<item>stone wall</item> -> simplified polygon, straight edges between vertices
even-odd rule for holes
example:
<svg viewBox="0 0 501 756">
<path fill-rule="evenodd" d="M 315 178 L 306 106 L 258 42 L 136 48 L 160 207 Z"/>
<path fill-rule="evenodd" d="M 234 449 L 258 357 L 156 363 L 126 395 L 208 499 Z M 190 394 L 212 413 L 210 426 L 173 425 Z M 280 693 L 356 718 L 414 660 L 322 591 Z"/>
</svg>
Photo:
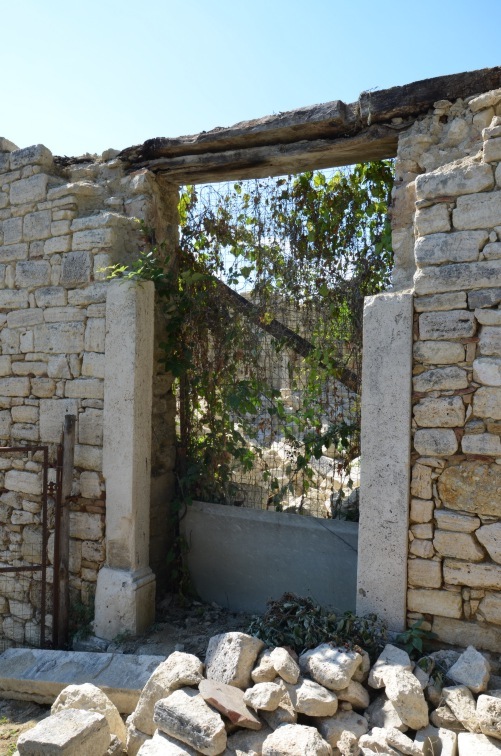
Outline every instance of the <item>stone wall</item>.
<svg viewBox="0 0 501 756">
<path fill-rule="evenodd" d="M 402 141 L 397 168 L 400 177 L 414 170 L 410 154 L 421 146 L 419 168 L 426 171 L 406 182 L 407 212 L 414 212 L 415 301 L 413 363 L 413 441 L 407 600 L 408 624 L 420 619 L 444 641 L 496 650 L 501 648 L 501 213 L 501 117 L 501 89 L 462 103 L 437 103 L 434 114 L 417 123 Z M 436 124 L 442 135 L 430 149 L 428 137 Z"/>
<path fill-rule="evenodd" d="M 72 603 L 89 604 L 94 593 L 98 572 L 106 558 L 106 486 L 102 463 L 107 324 L 106 303 L 110 285 L 101 269 L 116 262 L 129 262 L 136 257 L 140 244 L 138 217 L 154 227 L 161 238 L 171 242 L 177 224 L 169 215 L 164 190 L 145 170 L 126 176 L 113 150 L 98 158 L 81 158 L 68 167 L 55 163 L 50 152 L 41 145 L 20 150 L 0 138 L 0 444 L 5 445 L 50 444 L 53 461 L 56 443 L 60 442 L 64 414 L 77 415 L 77 432 L 70 523 L 70 582 Z M 17 565 L 27 543 L 41 540 L 40 514 L 36 502 L 41 480 L 41 460 L 20 461 L 1 456 L 1 482 L 7 490 L 0 495 L 0 518 L 2 529 L 0 564 Z M 170 381 L 156 368 L 154 384 L 154 415 L 162 415 L 162 426 L 155 420 L 152 443 L 154 491 L 164 493 L 171 483 L 173 463 L 173 427 L 174 409 Z M 13 608 L 0 595 L 5 633 L 9 633 Z M 20 642 L 29 640 L 17 621 L 11 639 Z M 166 537 L 166 519 L 154 528 L 158 540 Z M 119 373 L 120 362 L 112 367 Z M 29 602 L 29 589 L 23 598 Z"/>
</svg>

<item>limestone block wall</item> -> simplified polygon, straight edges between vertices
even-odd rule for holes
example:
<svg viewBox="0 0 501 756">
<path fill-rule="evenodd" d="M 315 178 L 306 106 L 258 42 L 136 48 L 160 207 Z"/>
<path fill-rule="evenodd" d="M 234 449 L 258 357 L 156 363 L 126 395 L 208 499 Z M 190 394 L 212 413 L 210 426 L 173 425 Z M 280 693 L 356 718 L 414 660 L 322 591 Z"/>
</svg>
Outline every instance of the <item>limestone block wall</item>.
<svg viewBox="0 0 501 756">
<path fill-rule="evenodd" d="M 105 538 L 106 488 L 102 469 L 104 379 L 105 373 L 106 297 L 110 285 L 101 269 L 115 262 L 130 262 L 136 255 L 140 245 L 137 218 L 142 218 L 167 238 L 170 226 L 165 214 L 162 191 L 146 171 L 126 176 L 113 150 L 98 158 L 82 158 L 67 167 L 63 162 L 55 163 L 49 150 L 41 145 L 20 150 L 0 138 L 0 445 L 51 444 L 51 448 L 60 441 L 64 414 L 77 415 L 77 433 L 70 524 L 70 582 L 73 602 L 89 603 L 94 591 L 98 572 L 106 558 Z M 16 565 L 30 540 L 41 540 L 40 516 L 36 501 L 41 479 L 41 464 L 38 458 L 25 462 L 1 456 L 0 461 L 0 481 L 8 490 L 0 495 L 0 564 Z M 161 433 L 156 422 L 152 443 L 156 473 L 172 475 L 174 438 L 168 429 L 173 427 L 174 410 L 169 381 L 157 371 L 154 390 L 165 425 Z M 20 643 L 31 628 L 21 620 L 14 622 L 8 596 L 0 596 L 5 634 Z M 28 587 L 24 599 L 31 602 Z"/>
<path fill-rule="evenodd" d="M 459 112 L 455 132 L 471 136 L 462 156 L 442 141 L 439 159 L 427 165 L 425 156 L 421 164 L 428 170 L 415 178 L 409 191 L 415 195 L 415 310 L 413 360 L 413 443 L 409 538 L 407 610 L 409 623 L 422 618 L 441 640 L 465 646 L 469 644 L 500 651 L 501 639 L 501 118 L 494 115 L 501 108 L 501 89 L 460 104 L 437 104 L 436 110 Z M 473 132 L 483 126 L 479 143 Z"/>
</svg>

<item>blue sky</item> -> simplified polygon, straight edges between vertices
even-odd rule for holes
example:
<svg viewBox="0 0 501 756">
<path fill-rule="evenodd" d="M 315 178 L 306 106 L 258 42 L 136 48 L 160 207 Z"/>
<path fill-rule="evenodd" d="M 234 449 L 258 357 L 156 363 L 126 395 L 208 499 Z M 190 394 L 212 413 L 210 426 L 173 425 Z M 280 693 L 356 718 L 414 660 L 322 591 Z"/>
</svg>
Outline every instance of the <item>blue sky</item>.
<svg viewBox="0 0 501 756">
<path fill-rule="evenodd" d="M 73 2 L 57 0 L 0 0 L 0 59 L 2 74 L 0 116 L 0 134 L 22 146 L 42 142 L 56 154 L 77 155 L 113 147 L 120 149 L 156 136 L 177 136 L 334 99 L 354 101 L 363 90 L 409 83 L 423 78 L 500 65 L 501 0 L 485 0 L 477 5 L 469 0 L 288 0 L 99 0 Z"/>
</svg>

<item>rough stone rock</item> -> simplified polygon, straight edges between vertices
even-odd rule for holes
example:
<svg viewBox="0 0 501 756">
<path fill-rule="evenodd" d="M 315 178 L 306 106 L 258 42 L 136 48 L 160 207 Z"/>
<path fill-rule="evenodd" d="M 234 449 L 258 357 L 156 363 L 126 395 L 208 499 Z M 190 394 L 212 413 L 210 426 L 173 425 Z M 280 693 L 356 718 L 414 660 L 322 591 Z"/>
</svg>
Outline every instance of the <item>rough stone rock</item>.
<svg viewBox="0 0 501 756">
<path fill-rule="evenodd" d="M 415 743 L 419 743 L 422 747 L 423 756 L 450 756 L 457 756 L 457 734 L 453 731 L 442 728 L 437 728 L 430 725 L 416 732 Z M 427 749 L 427 742 L 429 746 Z"/>
<path fill-rule="evenodd" d="M 456 363 L 464 361 L 465 355 L 464 345 L 456 342 L 442 341 L 418 341 L 414 343 L 413 352 L 415 360 L 426 364 L 441 365 L 451 363 Z"/>
<path fill-rule="evenodd" d="M 484 550 L 479 545 L 472 535 L 466 533 L 462 533 L 436 529 L 434 535 L 433 544 L 436 551 L 442 556 L 459 558 L 475 562 L 482 561 L 485 556 Z M 457 616 L 448 614 L 444 616 Z"/>
<path fill-rule="evenodd" d="M 267 737 L 263 744 L 263 748 L 262 752 L 263 756 L 331 756 L 332 750 L 330 746 L 321 736 L 316 728 L 302 725 L 291 725 L 293 724 L 280 727 Z"/>
<path fill-rule="evenodd" d="M 497 625 L 501 625 L 501 595 L 498 593 L 486 593 L 485 597 L 481 601 L 476 613 L 483 617 L 486 621 Z"/>
<path fill-rule="evenodd" d="M 383 692 L 366 708 L 365 715 L 371 727 L 378 727 L 386 729 L 392 727 L 404 732 L 408 730 L 407 725 L 403 722 L 393 704 Z"/>
<path fill-rule="evenodd" d="M 501 740 L 501 696 L 497 697 L 488 695 L 480 695 L 477 702 L 476 714 L 481 732 L 485 735 Z"/>
<path fill-rule="evenodd" d="M 249 706 L 256 710 L 273 711 L 278 707 L 283 696 L 283 688 L 275 683 L 270 682 L 256 684 L 247 690 L 243 696 L 243 701 Z"/>
<path fill-rule="evenodd" d="M 501 302 L 501 288 L 490 288 L 481 290 L 468 292 L 468 304 L 471 309 L 481 308 L 495 306 Z"/>
<path fill-rule="evenodd" d="M 367 733 L 369 728 L 368 720 L 363 716 L 352 711 L 338 711 L 334 716 L 330 717 L 320 718 L 316 722 L 319 731 L 323 738 L 334 748 L 337 746 L 343 732 L 349 731 L 358 738 Z"/>
<path fill-rule="evenodd" d="M 458 448 L 458 441 L 453 429 L 431 428 L 422 428 L 415 431 L 414 438 L 414 446 L 417 452 L 423 456 L 449 456 L 455 454 Z"/>
<path fill-rule="evenodd" d="M 442 691 L 445 702 L 459 722 L 469 731 L 477 733 L 480 731 L 476 716 L 476 707 L 475 700 L 469 688 L 464 685 L 452 686 L 444 687 Z"/>
<path fill-rule="evenodd" d="M 239 688 L 215 681 L 203 679 L 199 685 L 199 691 L 205 701 L 212 706 L 229 719 L 232 723 L 241 727 L 253 730 L 260 730 L 262 726 L 261 722 L 254 715 L 246 705 L 244 701 L 244 693 Z"/>
<path fill-rule="evenodd" d="M 137 753 L 137 756 L 197 756 L 198 752 L 187 745 L 180 742 L 157 730 L 154 734 L 152 739 L 146 740 Z"/>
<path fill-rule="evenodd" d="M 438 707 L 431 712 L 430 717 L 430 721 L 435 727 L 447 729 L 451 731 L 460 732 L 466 729 L 460 721 L 455 716 L 449 707 L 445 705 Z"/>
<path fill-rule="evenodd" d="M 387 731 L 379 728 L 373 728 L 369 734 L 362 736 L 359 740 L 359 746 L 361 749 L 363 754 L 371 754 L 374 752 L 388 756 L 399 756 L 399 752 L 390 745 L 387 740 Z"/>
<path fill-rule="evenodd" d="M 207 756 L 217 756 L 225 750 L 227 739 L 224 723 L 220 715 L 209 707 L 198 692 L 188 688 L 183 688 L 176 691 L 166 698 L 162 699 L 155 704 L 154 713 L 154 721 L 160 731 L 189 745 Z"/>
<path fill-rule="evenodd" d="M 501 386 L 501 358 L 497 357 L 480 357 L 473 361 L 473 377 L 475 381 L 490 386 Z"/>
<path fill-rule="evenodd" d="M 143 744 L 150 740 L 150 736 L 137 729 L 130 721 L 131 717 L 127 718 L 127 744 L 126 742 L 128 756 L 136 756 Z"/>
<path fill-rule="evenodd" d="M 258 657 L 258 662 L 252 671 L 251 678 L 254 683 L 267 682 L 273 681 L 276 676 L 277 672 L 274 666 L 273 661 L 271 658 L 272 649 L 265 648 Z"/>
<path fill-rule="evenodd" d="M 100 714 L 104 715 L 108 723 L 111 735 L 115 735 L 121 743 L 125 746 L 127 737 L 125 725 L 116 707 L 108 697 L 97 687 L 89 683 L 85 683 L 80 685 L 70 685 L 63 689 L 55 701 L 51 708 L 51 713 L 54 714 L 66 709 L 78 709 L 98 712 Z"/>
<path fill-rule="evenodd" d="M 393 704 L 401 719 L 409 728 L 416 730 L 428 725 L 428 707 L 422 690 L 418 680 L 410 671 L 393 665 L 389 667 L 388 671 L 384 673 L 385 685 L 385 691 L 388 698 Z"/>
<path fill-rule="evenodd" d="M 501 521 L 490 525 L 486 525 L 479 528 L 476 532 L 476 536 L 477 538 L 487 551 L 491 559 L 496 563 L 501 564 Z"/>
<path fill-rule="evenodd" d="M 17 747 L 20 756 L 60 756 L 104 756 L 110 743 L 110 732 L 106 718 L 100 713 L 74 709 L 66 709 L 42 720 L 31 729 L 21 734 L 18 740 Z"/>
<path fill-rule="evenodd" d="M 453 390 L 467 388 L 468 384 L 467 374 L 465 369 L 455 366 L 430 369 L 418 375 L 413 378 L 413 387 L 416 392 L 422 392 L 442 390 Z"/>
<path fill-rule="evenodd" d="M 417 239 L 415 246 L 415 255 L 416 261 L 420 266 L 447 262 L 456 263 L 478 260 L 480 247 L 488 238 L 487 232 L 481 231 L 471 232 L 467 231 L 447 234 L 433 234 Z"/>
<path fill-rule="evenodd" d="M 202 679 L 203 664 L 196 656 L 182 652 L 173 652 L 168 658 L 159 665 L 150 677 L 142 691 L 137 706 L 130 719 L 135 727 L 146 734 L 153 735 L 155 728 L 153 717 L 155 703 L 159 700 L 168 696 L 177 689 L 186 686 L 197 686 Z"/>
<path fill-rule="evenodd" d="M 340 690 L 347 687 L 355 672 L 362 662 L 362 656 L 356 652 L 333 647 L 329 644 L 322 644 L 315 648 L 300 655 L 299 662 L 300 669 L 308 674 L 318 683 L 331 690 Z"/>
<path fill-rule="evenodd" d="M 486 191 L 494 186 L 492 168 L 485 163 L 479 162 L 472 158 L 466 157 L 440 167 L 433 171 L 419 175 L 416 179 L 416 195 L 418 199 L 433 199 L 437 197 L 465 195 Z"/>
<path fill-rule="evenodd" d="M 459 733 L 458 738 L 458 756 L 499 756 L 500 751 L 499 742 L 486 736 L 481 734 L 465 733 Z"/>
<path fill-rule="evenodd" d="M 476 416 L 484 418 L 491 418 L 497 420 L 501 419 L 501 387 L 486 387 L 482 386 L 475 392 L 473 400 L 473 409 Z"/>
<path fill-rule="evenodd" d="M 332 716 L 336 713 L 338 706 L 338 700 L 336 695 L 324 687 L 313 681 L 301 678 L 295 685 L 289 684 L 285 684 L 292 704 L 296 712 L 302 714 L 314 717 Z"/>
<path fill-rule="evenodd" d="M 299 666 L 288 651 L 282 647 L 277 647 L 272 650 L 269 657 L 276 672 L 285 682 L 293 684 L 297 683 L 300 674 L 300 670 Z"/>
<path fill-rule="evenodd" d="M 292 705 L 288 692 L 281 678 L 277 677 L 274 682 L 282 689 L 283 693 L 279 706 L 273 711 L 260 710 L 260 718 L 264 720 L 273 731 L 283 724 L 292 724 L 297 722 L 297 713 Z"/>
<path fill-rule="evenodd" d="M 339 701 L 347 701 L 356 709 L 366 709 L 369 705 L 370 700 L 368 691 L 358 682 L 352 679 L 347 687 L 347 688 L 340 690 L 336 692 Z"/>
<path fill-rule="evenodd" d="M 206 655 L 206 679 L 212 679 L 245 689 L 251 684 L 251 673 L 258 655 L 264 647 L 264 643 L 255 637 L 239 632 L 231 632 L 211 637 L 209 642 Z"/>
<path fill-rule="evenodd" d="M 479 462 L 467 461 L 445 469 L 439 478 L 438 485 L 439 496 L 442 501 L 444 507 L 451 509 L 482 515 L 490 515 L 499 516 L 500 511 L 499 494 L 501 487 L 501 466 L 495 464 L 489 465 Z M 482 485 L 478 485 L 481 480 Z"/>
<path fill-rule="evenodd" d="M 361 752 L 358 744 L 358 740 L 356 736 L 352 733 L 346 730 L 345 730 L 338 741 L 337 746 L 337 752 L 342 756 L 359 756 Z"/>
<path fill-rule="evenodd" d="M 487 688 L 491 670 L 490 665 L 486 658 L 472 646 L 469 646 L 464 653 L 462 653 L 457 662 L 449 669 L 448 676 L 456 683 L 467 686 L 473 693 L 479 693 L 485 691 Z"/>
<path fill-rule="evenodd" d="M 412 671 L 413 665 L 407 652 L 391 644 L 387 644 L 376 661 L 371 670 L 369 675 L 368 684 L 374 688 L 380 688 L 385 686 L 385 673 L 392 667 L 399 667 L 406 670 Z"/>
<path fill-rule="evenodd" d="M 415 405 L 413 410 L 415 419 L 418 424 L 423 427 L 447 427 L 452 428 L 464 425 L 465 413 L 464 403 L 460 397 L 442 397 L 440 398 L 425 398 Z"/>
<path fill-rule="evenodd" d="M 478 517 L 459 514 L 455 512 L 444 509 L 435 509 L 434 516 L 439 529 L 449 531 L 469 533 L 478 529 L 481 524 L 481 520 Z"/>
<path fill-rule="evenodd" d="M 418 745 L 406 735 L 396 728 L 390 728 L 385 730 L 386 736 L 386 741 L 388 744 L 407 756 L 423 756 L 423 751 L 425 748 L 429 748 L 429 744 L 424 743 L 424 749 L 422 746 Z"/>
<path fill-rule="evenodd" d="M 497 590 L 501 590 L 501 572 L 498 566 L 488 563 L 481 564 L 446 558 L 443 567 L 444 581 L 452 585 L 459 585 L 482 589 L 487 588 L 491 588 Z M 471 645 L 479 645 L 476 643 L 470 642 Z M 469 642 L 465 637 L 464 643 Z"/>
<path fill-rule="evenodd" d="M 238 731 L 228 737 L 227 744 L 227 748 L 225 752 L 225 756 L 261 756 L 263 744 L 266 738 L 271 734 L 272 730 L 266 727 L 258 732 L 252 731 Z"/>
</svg>

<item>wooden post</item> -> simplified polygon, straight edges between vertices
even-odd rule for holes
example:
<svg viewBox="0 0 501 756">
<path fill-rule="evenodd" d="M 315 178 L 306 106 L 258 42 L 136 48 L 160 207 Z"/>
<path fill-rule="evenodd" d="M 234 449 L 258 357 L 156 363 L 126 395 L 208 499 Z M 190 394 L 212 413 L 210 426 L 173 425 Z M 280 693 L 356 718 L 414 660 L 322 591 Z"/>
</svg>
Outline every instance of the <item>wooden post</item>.
<svg viewBox="0 0 501 756">
<path fill-rule="evenodd" d="M 68 644 L 69 628 L 69 549 L 70 543 L 69 520 L 69 505 L 68 500 L 71 495 L 73 477 L 76 417 L 72 415 L 66 415 L 64 420 L 63 437 L 63 463 L 61 481 L 61 498 L 59 556 L 58 564 L 54 566 L 58 569 L 59 581 L 59 605 L 57 635 L 57 648 L 66 648 Z"/>
</svg>

